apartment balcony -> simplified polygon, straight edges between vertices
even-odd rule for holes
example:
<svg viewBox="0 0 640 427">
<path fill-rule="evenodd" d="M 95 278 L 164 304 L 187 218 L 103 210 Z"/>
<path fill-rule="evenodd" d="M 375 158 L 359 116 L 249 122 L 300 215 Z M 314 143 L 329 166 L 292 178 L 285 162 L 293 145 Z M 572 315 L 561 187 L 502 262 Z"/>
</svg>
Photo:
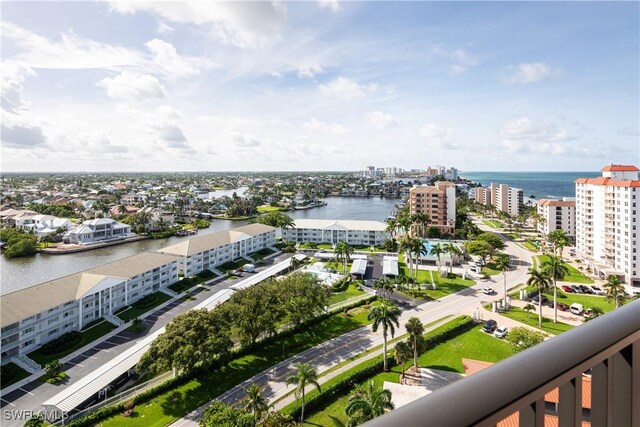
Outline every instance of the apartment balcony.
<svg viewBox="0 0 640 427">
<path fill-rule="evenodd" d="M 515 420 L 521 426 L 580 426 L 584 420 L 594 426 L 632 427 L 640 425 L 640 335 L 640 301 L 635 301 L 509 358 L 489 368 L 451 384 L 396 410 L 392 411 L 365 424 L 369 427 L 396 426 L 487 426 L 506 425 L 505 419 Z M 591 395 L 589 403 L 583 396 L 583 373 L 591 376 Z M 546 395 L 559 389 L 557 403 L 545 402 Z"/>
</svg>

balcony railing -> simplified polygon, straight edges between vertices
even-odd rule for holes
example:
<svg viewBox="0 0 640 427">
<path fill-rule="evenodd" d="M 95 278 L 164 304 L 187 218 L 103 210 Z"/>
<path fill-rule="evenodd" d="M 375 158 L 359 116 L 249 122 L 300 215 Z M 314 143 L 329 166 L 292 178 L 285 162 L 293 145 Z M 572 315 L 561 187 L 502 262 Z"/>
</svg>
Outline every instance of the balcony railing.
<svg viewBox="0 0 640 427">
<path fill-rule="evenodd" d="M 557 416 L 559 426 L 580 426 L 582 421 L 588 421 L 594 426 L 632 427 L 640 424 L 640 301 L 637 300 L 503 361 L 483 371 L 458 381 L 416 401 L 371 421 L 365 426 L 494 426 L 518 411 L 520 426 L 545 426 L 545 414 Z M 583 407 L 582 379 L 584 372 L 591 375 L 592 388 L 590 410 Z M 558 405 L 545 405 L 545 395 L 559 387 Z"/>
</svg>

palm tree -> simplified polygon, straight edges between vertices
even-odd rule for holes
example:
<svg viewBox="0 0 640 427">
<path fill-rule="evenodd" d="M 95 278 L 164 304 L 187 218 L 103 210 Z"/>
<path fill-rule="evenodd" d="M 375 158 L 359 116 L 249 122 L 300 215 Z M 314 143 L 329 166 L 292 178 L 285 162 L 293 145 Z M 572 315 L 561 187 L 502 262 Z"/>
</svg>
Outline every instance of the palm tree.
<svg viewBox="0 0 640 427">
<path fill-rule="evenodd" d="M 268 411 L 269 407 L 268 401 L 263 395 L 263 390 L 258 384 L 254 383 L 255 384 L 250 385 L 246 390 L 247 395 L 244 401 L 244 409 L 250 411 L 253 417 L 254 424 L 252 425 L 256 426 L 258 425 L 258 421 L 264 413 Z"/>
<path fill-rule="evenodd" d="M 397 364 L 401 365 L 401 378 L 404 379 L 405 365 L 406 361 L 411 358 L 411 349 L 408 343 L 404 341 L 399 341 L 396 345 L 394 349 L 394 358 Z"/>
<path fill-rule="evenodd" d="M 395 334 L 395 327 L 399 327 L 399 318 L 401 313 L 397 306 L 388 301 L 384 301 L 381 305 L 371 307 L 368 317 L 368 320 L 373 320 L 372 331 L 375 333 L 381 325 L 383 333 L 383 369 L 386 373 L 388 370 L 387 357 L 387 336 L 390 331 L 392 338 Z"/>
<path fill-rule="evenodd" d="M 410 236 L 411 234 L 411 226 L 412 222 L 410 217 L 408 213 L 400 212 L 396 218 L 397 225 L 402 231 L 404 236 Z"/>
<path fill-rule="evenodd" d="M 412 227 L 418 228 L 420 231 L 419 235 L 424 237 L 426 228 L 431 222 L 429 215 L 421 212 L 414 213 L 410 216 L 411 222 Z"/>
<path fill-rule="evenodd" d="M 408 262 L 410 273 L 410 277 L 413 277 L 413 259 L 412 259 L 410 251 L 411 251 L 412 239 L 408 236 L 404 235 L 400 242 L 399 251 L 401 253 L 405 253 L 405 256 L 408 257 Z"/>
<path fill-rule="evenodd" d="M 437 258 L 439 267 L 441 263 L 440 256 L 440 255 L 444 253 L 445 251 L 444 247 L 439 243 L 432 245 L 430 252 L 430 255 L 435 255 Z"/>
<path fill-rule="evenodd" d="M 347 264 L 350 259 L 351 254 L 353 254 L 354 250 L 349 244 L 341 240 L 336 246 L 334 250 L 335 255 L 338 260 L 343 262 L 343 273 L 346 274 L 347 272 L 346 267 L 347 269 Z"/>
<path fill-rule="evenodd" d="M 396 218 L 391 218 L 387 220 L 387 226 L 385 230 L 385 232 L 386 232 L 390 233 L 392 241 L 395 241 L 395 238 L 397 234 L 399 226 L 397 221 Z"/>
<path fill-rule="evenodd" d="M 543 326 L 542 325 L 542 295 L 543 291 L 548 289 L 550 285 L 550 279 L 545 271 L 532 268 L 529 269 L 529 278 L 526 283 L 530 286 L 535 286 L 538 288 L 539 316 L 539 327 Z"/>
<path fill-rule="evenodd" d="M 568 238 L 565 231 L 562 229 L 557 229 L 549 233 L 547 240 L 554 244 L 554 252 L 557 248 L 558 252 L 558 256 L 562 257 L 562 251 L 564 247 L 568 244 Z"/>
<path fill-rule="evenodd" d="M 510 268 L 509 256 L 508 255 L 504 256 L 500 256 L 497 261 L 496 264 L 497 269 L 501 271 L 503 276 L 504 292 L 504 298 L 505 310 L 507 305 L 507 296 L 506 277 L 506 273 Z"/>
<path fill-rule="evenodd" d="M 294 256 L 290 258 L 290 262 L 289 269 L 291 271 L 295 270 L 301 266 L 302 262 L 301 260 Z"/>
<path fill-rule="evenodd" d="M 387 278 L 380 278 L 375 281 L 373 285 L 374 288 L 382 290 L 381 291 L 382 297 L 386 299 L 386 294 L 388 290 L 389 292 L 389 297 L 392 291 L 392 285 L 391 281 Z"/>
<path fill-rule="evenodd" d="M 620 281 L 619 277 L 615 275 L 611 275 L 607 280 L 607 282 L 605 286 L 607 294 L 606 297 L 607 301 L 614 301 L 617 308 L 625 302 L 626 298 L 626 294 L 624 284 Z"/>
<path fill-rule="evenodd" d="M 390 390 L 380 387 L 376 387 L 373 380 L 369 380 L 366 386 L 361 386 L 357 388 L 349 398 L 347 405 L 344 412 L 349 416 L 348 427 L 352 427 L 370 420 L 385 413 L 386 410 L 394 410 L 394 405 L 392 402 L 392 395 Z"/>
<path fill-rule="evenodd" d="M 300 422 L 302 423 L 304 419 L 305 389 L 308 385 L 314 385 L 320 392 L 320 386 L 317 380 L 317 370 L 309 364 L 297 362 L 294 365 L 297 374 L 289 377 L 286 381 L 287 385 L 296 384 L 295 393 L 296 397 L 301 396 L 301 413 Z"/>
<path fill-rule="evenodd" d="M 543 263 L 542 267 L 548 276 L 553 282 L 554 300 L 554 323 L 557 323 L 557 291 L 556 280 L 562 280 L 569 272 L 568 267 L 564 264 L 561 258 L 556 256 L 551 255 L 548 260 Z"/>
<path fill-rule="evenodd" d="M 458 256 L 462 254 L 462 252 L 456 244 L 448 242 L 450 243 L 446 243 L 444 248 L 445 252 L 449 254 L 451 258 L 450 267 L 450 275 L 452 272 L 454 256 Z"/>
<path fill-rule="evenodd" d="M 417 276 L 418 270 L 419 260 L 422 255 L 427 255 L 427 252 L 422 241 L 418 238 L 412 238 L 410 241 L 410 256 L 415 256 L 415 261 L 414 278 L 417 282 Z"/>
<path fill-rule="evenodd" d="M 417 361 L 418 357 L 419 349 L 423 340 L 424 327 L 421 321 L 416 317 L 411 317 L 405 325 L 406 330 L 409 334 L 409 338 L 411 341 L 411 346 L 413 351 L 414 367 L 417 373 Z"/>
</svg>

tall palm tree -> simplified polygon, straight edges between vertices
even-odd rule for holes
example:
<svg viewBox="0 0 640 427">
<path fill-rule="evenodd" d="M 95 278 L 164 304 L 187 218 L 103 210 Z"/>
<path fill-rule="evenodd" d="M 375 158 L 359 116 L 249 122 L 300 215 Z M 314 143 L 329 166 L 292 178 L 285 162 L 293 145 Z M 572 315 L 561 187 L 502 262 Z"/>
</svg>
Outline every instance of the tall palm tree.
<svg viewBox="0 0 640 427">
<path fill-rule="evenodd" d="M 507 298 L 506 276 L 506 272 L 511 269 L 510 268 L 509 255 L 501 256 L 497 259 L 496 265 L 497 269 L 501 271 L 503 276 L 504 294 L 504 300 L 505 308 L 506 310 Z"/>
<path fill-rule="evenodd" d="M 396 217 L 396 221 L 399 228 L 402 232 L 404 236 L 411 235 L 411 226 L 412 222 L 410 217 L 408 213 L 402 212 Z"/>
<path fill-rule="evenodd" d="M 258 384 L 254 383 L 247 388 L 246 391 L 247 394 L 245 400 L 243 401 L 244 405 L 244 409 L 250 411 L 252 415 L 253 419 L 253 425 L 257 426 L 260 419 L 264 413 L 268 411 L 269 407 L 268 401 L 263 395 L 263 390 Z"/>
<path fill-rule="evenodd" d="M 401 366 L 401 378 L 404 379 L 405 365 L 406 361 L 411 358 L 412 354 L 411 348 L 408 343 L 404 341 L 399 341 L 396 345 L 394 349 L 394 358 L 397 364 Z"/>
<path fill-rule="evenodd" d="M 557 249 L 559 257 L 562 257 L 562 251 L 564 247 L 568 244 L 568 237 L 564 229 L 556 229 L 549 233 L 547 240 L 554 244 L 554 253 Z"/>
<path fill-rule="evenodd" d="M 561 257 L 551 255 L 548 260 L 545 261 L 542 266 L 548 277 L 552 280 L 554 296 L 554 323 L 557 323 L 557 288 L 556 284 L 557 280 L 561 280 L 569 273 L 569 269 L 563 262 Z"/>
<path fill-rule="evenodd" d="M 368 316 L 368 320 L 373 320 L 372 327 L 372 332 L 377 332 L 378 328 L 382 326 L 383 338 L 383 368 L 386 373 L 388 371 L 387 356 L 387 338 L 390 331 L 392 338 L 395 334 L 395 327 L 399 327 L 399 318 L 401 313 L 397 306 L 388 301 L 384 301 L 381 305 L 371 307 L 370 312 Z"/>
<path fill-rule="evenodd" d="M 411 342 L 411 347 L 413 351 L 414 368 L 417 372 L 417 362 L 419 350 L 423 339 L 424 327 L 421 321 L 416 317 L 411 317 L 405 325 L 406 330 L 409 334 L 409 338 Z"/>
<path fill-rule="evenodd" d="M 417 280 L 417 276 L 418 270 L 419 260 L 422 255 L 427 255 L 427 252 L 421 239 L 417 238 L 412 238 L 410 242 L 410 253 L 409 251 L 410 256 L 414 256 L 415 258 L 414 280 L 418 281 Z"/>
<path fill-rule="evenodd" d="M 392 241 L 395 241 L 397 234 L 399 226 L 396 218 L 391 218 L 386 221 L 387 225 L 385 231 L 389 233 L 391 236 Z"/>
<path fill-rule="evenodd" d="M 338 260 L 343 262 L 343 273 L 347 275 L 347 269 L 346 271 L 347 264 L 350 259 L 351 254 L 353 254 L 354 250 L 349 244 L 344 241 L 339 241 L 334 250 L 335 255 Z"/>
<path fill-rule="evenodd" d="M 404 253 L 406 258 L 408 258 L 408 262 L 410 273 L 410 277 L 413 277 L 413 260 L 411 256 L 411 252 L 412 239 L 406 235 L 402 237 L 400 242 L 399 251 L 400 253 Z"/>
<path fill-rule="evenodd" d="M 394 410 L 394 405 L 392 402 L 392 395 L 390 390 L 380 387 L 376 387 L 373 380 L 369 380 L 367 385 L 358 387 L 349 398 L 347 405 L 344 412 L 349 416 L 348 427 L 352 427 L 370 420 L 385 413 L 386 410 Z"/>
<path fill-rule="evenodd" d="M 308 385 L 313 385 L 320 391 L 320 386 L 317 380 L 317 370 L 309 364 L 297 362 L 294 365 L 297 374 L 289 377 L 286 382 L 288 386 L 292 384 L 296 385 L 295 392 L 296 397 L 301 396 L 301 413 L 300 422 L 302 423 L 304 419 L 305 389 Z"/>
<path fill-rule="evenodd" d="M 413 229 L 419 229 L 420 231 L 419 235 L 424 237 L 426 228 L 431 222 L 429 215 L 421 212 L 414 213 L 410 217 L 411 221 L 411 225 Z"/>
<path fill-rule="evenodd" d="M 614 301 L 617 308 L 625 302 L 626 298 L 626 294 L 624 284 L 620 281 L 619 277 L 615 275 L 611 275 L 607 280 L 607 282 L 605 286 L 607 295 L 606 296 L 607 301 Z"/>
<path fill-rule="evenodd" d="M 302 262 L 301 260 L 294 256 L 290 258 L 290 262 L 289 269 L 290 271 L 295 270 L 301 266 Z"/>
<path fill-rule="evenodd" d="M 391 281 L 387 278 L 380 278 L 375 281 L 373 287 L 381 290 L 382 296 L 383 298 L 387 298 L 387 290 L 389 293 L 389 297 L 392 291 L 392 285 Z"/>
<path fill-rule="evenodd" d="M 445 251 L 444 247 L 439 243 L 432 245 L 430 252 L 430 255 L 435 255 L 437 258 L 439 267 L 441 265 L 441 261 L 440 257 Z"/>
<path fill-rule="evenodd" d="M 445 244 L 444 248 L 446 253 L 450 255 L 451 259 L 450 266 L 450 271 L 448 272 L 452 273 L 453 263 L 454 257 L 462 254 L 462 252 L 458 246 L 458 245 L 455 244 L 450 242 Z"/>
<path fill-rule="evenodd" d="M 543 326 L 542 325 L 542 292 L 549 288 L 550 284 L 550 279 L 546 272 L 542 270 L 540 270 L 533 268 L 529 268 L 529 278 L 526 283 L 530 286 L 535 286 L 538 288 L 539 316 L 539 327 Z"/>
</svg>

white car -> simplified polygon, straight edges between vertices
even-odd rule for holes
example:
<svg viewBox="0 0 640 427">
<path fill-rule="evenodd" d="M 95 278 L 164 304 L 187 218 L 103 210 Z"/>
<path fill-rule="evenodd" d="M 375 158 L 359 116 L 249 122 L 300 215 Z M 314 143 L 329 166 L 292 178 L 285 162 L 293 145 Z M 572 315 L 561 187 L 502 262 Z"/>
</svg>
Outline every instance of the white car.
<svg viewBox="0 0 640 427">
<path fill-rule="evenodd" d="M 498 338 L 505 338 L 508 332 L 508 327 L 504 326 L 501 326 L 497 328 L 494 333 L 494 336 Z"/>
<path fill-rule="evenodd" d="M 494 290 L 490 287 L 485 287 L 481 289 L 484 294 L 490 295 L 494 293 Z"/>
</svg>

